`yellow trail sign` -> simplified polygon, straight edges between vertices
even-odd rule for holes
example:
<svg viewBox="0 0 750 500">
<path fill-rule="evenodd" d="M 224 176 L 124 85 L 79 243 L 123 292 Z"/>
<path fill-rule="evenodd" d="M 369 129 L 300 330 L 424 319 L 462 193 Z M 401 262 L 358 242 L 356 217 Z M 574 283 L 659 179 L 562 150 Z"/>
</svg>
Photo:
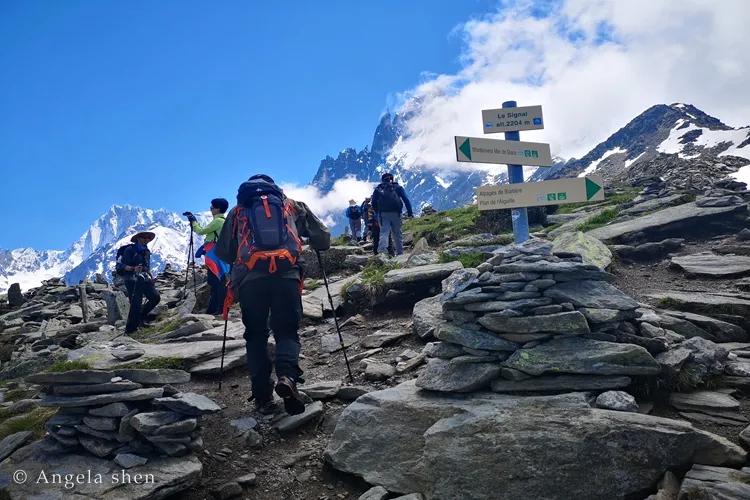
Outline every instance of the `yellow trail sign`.
<svg viewBox="0 0 750 500">
<path fill-rule="evenodd" d="M 564 204 L 591 201 L 604 201 L 603 181 L 599 175 L 591 175 L 586 177 L 576 178 L 567 178 L 549 181 L 483 186 L 476 189 L 477 202 L 479 210 L 490 210 Z"/>
</svg>

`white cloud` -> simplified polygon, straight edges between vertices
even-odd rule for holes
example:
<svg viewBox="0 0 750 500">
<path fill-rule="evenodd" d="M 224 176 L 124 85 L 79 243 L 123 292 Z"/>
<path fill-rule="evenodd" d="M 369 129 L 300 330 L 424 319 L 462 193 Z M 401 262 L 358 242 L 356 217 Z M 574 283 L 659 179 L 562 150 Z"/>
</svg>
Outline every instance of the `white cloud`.
<svg viewBox="0 0 750 500">
<path fill-rule="evenodd" d="M 545 130 L 520 133 L 523 140 L 551 143 L 553 155 L 578 158 L 650 106 L 661 103 L 687 102 L 735 127 L 749 124 L 750 114 L 747 84 L 750 79 L 750 39 L 743 28 L 750 23 L 750 2 L 743 0 L 723 0 L 717 3 L 700 0 L 569 0 L 554 5 L 544 17 L 538 17 L 539 4 L 520 2 L 480 19 L 469 21 L 457 29 L 464 36 L 463 69 L 456 74 L 436 75 L 402 95 L 410 108 L 415 99 L 421 101 L 420 112 L 407 123 L 410 137 L 396 144 L 393 157 L 405 159 L 405 164 L 443 168 L 455 165 L 454 135 L 482 136 L 481 109 L 499 107 L 504 100 L 516 100 L 520 106 L 538 104 L 544 106 Z M 462 168 L 484 168 L 475 164 L 462 164 Z M 502 133 L 489 136 L 502 139 Z"/>
<path fill-rule="evenodd" d="M 360 205 L 365 198 L 371 196 L 376 183 L 359 180 L 351 176 L 336 181 L 330 191 L 323 193 L 316 187 L 312 185 L 301 186 L 290 184 L 282 184 L 281 186 L 287 196 L 295 200 L 306 203 L 315 214 L 328 226 L 334 225 L 334 217 L 342 215 L 349 205 L 349 200 L 353 199 Z"/>
</svg>

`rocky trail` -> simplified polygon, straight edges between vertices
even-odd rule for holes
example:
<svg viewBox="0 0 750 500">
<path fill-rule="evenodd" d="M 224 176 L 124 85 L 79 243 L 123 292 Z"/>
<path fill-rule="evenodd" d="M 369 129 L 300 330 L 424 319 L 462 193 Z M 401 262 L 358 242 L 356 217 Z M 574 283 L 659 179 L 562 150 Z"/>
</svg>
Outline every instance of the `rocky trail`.
<svg viewBox="0 0 750 500">
<path fill-rule="evenodd" d="M 235 308 L 230 317 L 223 387 L 217 388 L 223 321 L 199 313 L 208 301 L 204 270 L 195 282 L 168 270 L 157 279 L 162 296 L 153 326 L 128 337 L 121 334 L 128 307 L 126 295 L 102 279 L 69 288 L 56 279 L 24 294 L 12 287 L 0 312 L 0 394 L 0 485 L 10 498 L 25 498 L 43 491 L 52 499 L 71 494 L 63 486 L 14 483 L 14 471 L 93 469 L 106 477 L 119 471 L 154 475 L 152 484 L 76 484 L 73 492 L 81 498 L 386 498 L 749 498 L 750 475 L 745 448 L 750 446 L 750 251 L 749 193 L 742 184 L 723 180 L 702 190 L 675 188 L 658 179 L 644 179 L 639 188 L 610 191 L 604 204 L 568 208 L 546 216 L 548 224 L 523 245 L 508 244 L 507 234 L 472 231 L 431 244 L 425 239 L 411 240 L 407 255 L 393 259 L 371 259 L 365 246 L 334 246 L 324 261 L 354 376 L 350 382 L 319 269 L 309 254 L 301 336 L 307 410 L 302 416 L 260 415 L 254 411 L 246 370 L 242 323 Z"/>
</svg>

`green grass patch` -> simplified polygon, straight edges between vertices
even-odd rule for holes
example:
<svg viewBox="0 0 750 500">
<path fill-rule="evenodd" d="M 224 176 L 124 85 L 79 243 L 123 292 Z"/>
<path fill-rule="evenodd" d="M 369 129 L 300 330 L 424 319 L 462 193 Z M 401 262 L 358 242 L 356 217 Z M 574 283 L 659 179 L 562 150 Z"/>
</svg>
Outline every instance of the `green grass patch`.
<svg viewBox="0 0 750 500">
<path fill-rule="evenodd" d="M 640 190 L 636 188 L 632 188 L 623 193 L 616 194 L 605 199 L 604 201 L 595 205 L 599 207 L 608 206 L 615 206 L 630 202 L 638 196 Z M 594 205 L 590 202 L 580 202 L 578 203 L 573 203 L 559 206 L 557 213 L 562 214 L 569 214 L 582 207 Z"/>
<path fill-rule="evenodd" d="M 664 297 L 658 301 L 658 305 L 660 308 L 677 310 L 681 303 L 678 301 L 670 297 Z"/>
<path fill-rule="evenodd" d="M 159 357 L 157 358 L 153 358 L 143 361 L 130 363 L 116 366 L 119 369 L 184 369 L 184 359 L 173 357 Z"/>
<path fill-rule="evenodd" d="M 546 234 L 548 234 L 563 225 L 563 223 L 556 223 L 545 227 L 541 230 Z"/>
<path fill-rule="evenodd" d="M 586 232 L 603 226 L 611 222 L 616 219 L 619 213 L 619 208 L 613 207 L 604 210 L 598 214 L 590 218 L 585 222 L 577 227 L 578 231 Z"/>
<path fill-rule="evenodd" d="M 56 413 L 57 409 L 53 408 L 36 408 L 28 413 L 8 418 L 0 424 L 0 440 L 12 434 L 23 431 L 32 431 L 38 439 L 45 434 L 44 423 Z"/>
<path fill-rule="evenodd" d="M 170 320 L 164 321 L 153 325 L 149 327 L 140 329 L 129 336 L 135 339 L 143 339 L 167 333 L 176 330 L 183 324 L 178 317 Z"/>
<path fill-rule="evenodd" d="M 13 402 L 32 397 L 37 391 L 21 388 L 6 391 L 3 399 L 7 402 Z"/>
<path fill-rule="evenodd" d="M 415 242 L 424 236 L 431 245 L 438 245 L 447 241 L 451 241 L 476 232 L 476 223 L 480 214 L 478 208 L 473 206 L 462 207 L 406 220 L 403 226 L 403 230 L 413 233 Z"/>
<path fill-rule="evenodd" d="M 345 235 L 342 234 L 342 235 L 332 238 L 330 242 L 331 246 L 349 246 L 352 244 L 349 236 Z"/>
<path fill-rule="evenodd" d="M 444 252 L 440 254 L 439 262 L 444 263 L 454 261 L 460 261 L 465 268 L 475 268 L 487 260 L 484 254 L 475 252 L 473 253 L 466 253 L 456 256 L 452 256 Z"/>
<path fill-rule="evenodd" d="M 384 262 L 377 259 L 373 259 L 362 269 L 361 279 L 363 284 L 374 290 L 382 290 L 385 286 L 384 275 L 388 272 L 401 266 L 394 262 Z"/>
<path fill-rule="evenodd" d="M 65 372 L 75 370 L 85 370 L 93 368 L 88 362 L 84 360 L 78 360 L 70 361 L 66 360 L 64 361 L 59 361 L 51 365 L 46 371 L 51 372 Z"/>
<path fill-rule="evenodd" d="M 305 280 L 304 287 L 306 290 L 313 291 L 323 286 L 323 281 L 321 280 L 307 278 L 309 279 Z"/>
</svg>

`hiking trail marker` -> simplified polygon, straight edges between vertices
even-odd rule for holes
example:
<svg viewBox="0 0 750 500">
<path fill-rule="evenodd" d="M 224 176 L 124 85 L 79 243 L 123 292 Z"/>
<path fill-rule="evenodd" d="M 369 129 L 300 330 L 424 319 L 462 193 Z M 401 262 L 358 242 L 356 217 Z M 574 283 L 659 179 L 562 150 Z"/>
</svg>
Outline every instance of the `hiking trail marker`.
<svg viewBox="0 0 750 500">
<path fill-rule="evenodd" d="M 523 165 L 529 166 L 550 167 L 553 163 L 549 145 L 543 143 L 521 142 L 519 131 L 544 129 L 542 106 L 518 107 L 516 101 L 505 101 L 500 109 L 482 110 L 483 130 L 485 134 L 504 132 L 504 140 L 459 136 L 454 137 L 457 162 L 507 164 L 509 185 L 481 186 L 476 191 L 479 210 L 510 209 L 514 235 L 516 243 L 521 243 L 529 239 L 529 229 L 527 207 L 564 204 L 568 203 L 605 200 L 601 177 L 594 176 L 528 183 L 524 183 Z"/>
<path fill-rule="evenodd" d="M 485 134 L 512 131 L 533 130 L 544 129 L 544 124 L 542 110 L 542 106 L 532 106 L 509 108 L 482 110 L 483 130 Z"/>
<path fill-rule="evenodd" d="M 604 201 L 603 181 L 599 175 L 590 175 L 585 177 L 567 178 L 549 181 L 489 186 L 482 186 L 476 189 L 478 210 L 490 210 L 536 206 L 559 205 L 570 203 Z"/>
<path fill-rule="evenodd" d="M 531 166 L 552 166 L 552 159 L 549 144 L 508 140 L 488 139 L 471 137 L 455 136 L 457 161 L 462 162 L 504 164 L 515 164 Z"/>
</svg>

